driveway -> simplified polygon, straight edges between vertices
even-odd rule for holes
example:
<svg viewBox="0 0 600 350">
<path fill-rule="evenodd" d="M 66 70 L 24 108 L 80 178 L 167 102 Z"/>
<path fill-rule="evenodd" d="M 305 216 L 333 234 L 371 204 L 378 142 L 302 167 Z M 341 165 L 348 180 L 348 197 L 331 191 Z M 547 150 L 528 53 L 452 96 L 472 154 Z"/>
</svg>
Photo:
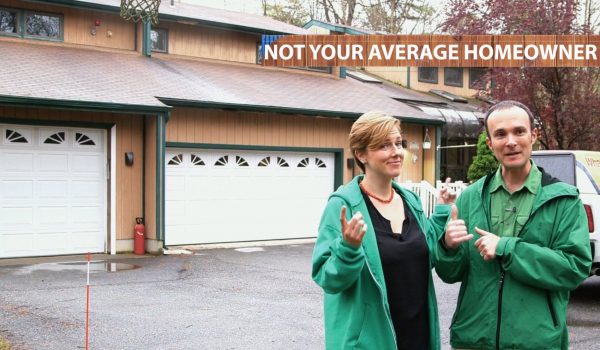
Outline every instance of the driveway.
<svg viewBox="0 0 600 350">
<path fill-rule="evenodd" d="M 310 279 L 311 244 L 253 248 L 201 250 L 194 255 L 134 257 L 130 255 L 96 256 L 91 277 L 90 333 L 90 349 L 323 349 L 322 292 Z M 15 265 L 19 260 L 0 260 L 0 334 L 9 339 L 16 349 L 79 349 L 84 347 L 86 279 L 83 257 L 30 259 L 27 265 Z M 585 285 L 574 302 L 574 311 L 569 314 L 573 344 L 575 349 L 593 349 L 600 325 L 597 321 L 600 285 L 595 278 Z M 458 286 L 444 284 L 436 278 L 444 347 L 448 349 L 448 327 L 455 305 Z"/>
</svg>

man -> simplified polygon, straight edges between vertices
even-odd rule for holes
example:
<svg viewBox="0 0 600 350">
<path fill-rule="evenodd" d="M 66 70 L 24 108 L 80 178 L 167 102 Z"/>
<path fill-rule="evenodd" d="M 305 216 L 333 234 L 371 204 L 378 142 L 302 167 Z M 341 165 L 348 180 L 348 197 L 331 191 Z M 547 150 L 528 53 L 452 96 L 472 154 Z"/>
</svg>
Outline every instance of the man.
<svg viewBox="0 0 600 350">
<path fill-rule="evenodd" d="M 579 198 L 577 189 L 552 177 L 534 164 L 530 157 L 538 132 L 535 128 L 532 114 L 526 106 L 516 101 L 503 101 L 493 106 L 486 115 L 485 124 L 488 135 L 487 144 L 499 162 L 499 169 L 468 187 L 459 198 L 447 225 L 445 235 L 440 239 L 436 262 L 436 272 L 447 283 L 462 282 L 456 308 L 451 327 L 451 346 L 458 349 L 568 349 L 568 335 L 566 320 L 569 291 L 575 288 L 588 276 L 591 265 L 591 252 L 586 214 Z"/>
</svg>

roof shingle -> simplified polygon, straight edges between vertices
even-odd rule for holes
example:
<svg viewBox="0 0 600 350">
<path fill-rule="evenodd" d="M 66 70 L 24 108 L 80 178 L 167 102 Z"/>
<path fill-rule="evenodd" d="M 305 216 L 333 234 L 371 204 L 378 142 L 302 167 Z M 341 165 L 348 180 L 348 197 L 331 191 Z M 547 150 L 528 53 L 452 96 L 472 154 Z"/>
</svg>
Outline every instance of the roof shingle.
<svg viewBox="0 0 600 350">
<path fill-rule="evenodd" d="M 0 41 L 0 50 L 3 54 L 3 63 L 0 67 L 0 95 L 62 100 L 152 106 L 165 106 L 158 98 L 230 105 L 291 109 L 326 112 L 330 114 L 360 114 L 372 110 L 382 110 L 401 118 L 418 119 L 435 123 L 443 122 L 443 118 L 429 115 L 394 99 L 403 96 L 402 90 L 374 84 L 363 83 L 352 79 L 338 79 L 326 74 L 306 74 L 290 69 L 282 69 L 244 64 L 236 64 L 188 59 L 166 55 L 156 55 L 150 58 L 127 52 L 112 52 L 90 49 L 28 43 Z"/>
</svg>

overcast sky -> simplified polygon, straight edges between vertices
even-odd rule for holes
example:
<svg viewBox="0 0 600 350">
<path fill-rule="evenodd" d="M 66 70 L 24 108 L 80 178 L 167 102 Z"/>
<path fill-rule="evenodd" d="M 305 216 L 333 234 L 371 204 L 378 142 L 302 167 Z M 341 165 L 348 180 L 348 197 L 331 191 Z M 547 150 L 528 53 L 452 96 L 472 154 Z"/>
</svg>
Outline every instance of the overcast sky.
<svg viewBox="0 0 600 350">
<path fill-rule="evenodd" d="M 262 15 L 262 0 L 174 0 L 187 3 L 196 4 L 211 7 L 225 9 L 235 11 Z M 449 0 L 429 0 L 429 4 L 439 11 L 443 11 L 443 4 Z M 439 23 L 441 16 L 440 16 L 433 21 L 435 23 L 428 23 L 426 32 L 431 32 L 437 23 Z M 419 26 L 414 33 L 421 33 L 423 29 Z M 408 22 L 404 29 L 407 30 L 410 28 L 410 22 Z M 278 3 L 282 4 L 286 2 L 285 0 L 277 0 Z M 358 23 L 354 25 L 361 26 Z"/>
<path fill-rule="evenodd" d="M 261 4 L 261 0 L 179 0 L 183 2 L 199 4 L 200 5 L 237 11 L 249 13 L 253 13 L 262 14 Z M 441 7 L 445 0 L 430 0 L 429 4 L 437 8 Z M 285 0 L 278 0 L 278 3 L 285 3 Z"/>
</svg>

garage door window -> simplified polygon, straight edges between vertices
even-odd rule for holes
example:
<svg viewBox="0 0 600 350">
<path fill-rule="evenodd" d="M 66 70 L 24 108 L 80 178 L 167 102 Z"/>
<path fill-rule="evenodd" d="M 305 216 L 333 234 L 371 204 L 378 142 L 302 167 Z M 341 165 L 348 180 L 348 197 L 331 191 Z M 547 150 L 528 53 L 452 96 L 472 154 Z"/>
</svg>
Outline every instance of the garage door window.
<svg viewBox="0 0 600 350">
<path fill-rule="evenodd" d="M 326 168 L 326 166 L 325 162 L 324 162 L 320 159 L 319 158 L 315 158 L 315 164 L 316 164 L 318 168 Z"/>
<path fill-rule="evenodd" d="M 236 162 L 238 166 L 249 166 L 249 165 L 246 160 L 242 157 L 240 156 L 236 156 Z"/>
<path fill-rule="evenodd" d="M 6 129 L 5 134 L 5 139 L 7 143 L 29 143 L 29 141 L 20 133 L 14 130 L 8 129 Z"/>
<path fill-rule="evenodd" d="M 270 158 L 272 157 L 266 157 L 262 159 L 258 164 L 259 167 L 267 167 L 270 163 Z"/>
<path fill-rule="evenodd" d="M 280 167 L 289 167 L 289 165 L 287 161 L 283 158 L 281 157 L 277 157 L 277 161 Z"/>
<path fill-rule="evenodd" d="M 191 161 L 193 165 L 198 166 L 204 166 L 205 164 L 203 160 L 198 156 L 194 154 L 192 154 L 191 157 Z"/>
<path fill-rule="evenodd" d="M 298 163 L 298 167 L 303 168 L 308 166 L 309 162 L 309 158 L 305 158 L 303 159 Z"/>
<path fill-rule="evenodd" d="M 46 144 L 53 144 L 57 145 L 64 144 L 65 142 L 65 132 L 59 132 L 55 133 L 46 138 L 43 143 Z"/>
<path fill-rule="evenodd" d="M 221 157 L 215 162 L 214 166 L 224 166 L 228 164 L 228 156 L 226 155 Z"/>
<path fill-rule="evenodd" d="M 75 136 L 76 141 L 79 145 L 88 146 L 95 146 L 96 144 L 90 137 L 82 133 L 76 133 Z"/>
<path fill-rule="evenodd" d="M 180 165 L 183 161 L 183 154 L 179 154 L 173 157 L 169 160 L 168 165 Z"/>
</svg>

